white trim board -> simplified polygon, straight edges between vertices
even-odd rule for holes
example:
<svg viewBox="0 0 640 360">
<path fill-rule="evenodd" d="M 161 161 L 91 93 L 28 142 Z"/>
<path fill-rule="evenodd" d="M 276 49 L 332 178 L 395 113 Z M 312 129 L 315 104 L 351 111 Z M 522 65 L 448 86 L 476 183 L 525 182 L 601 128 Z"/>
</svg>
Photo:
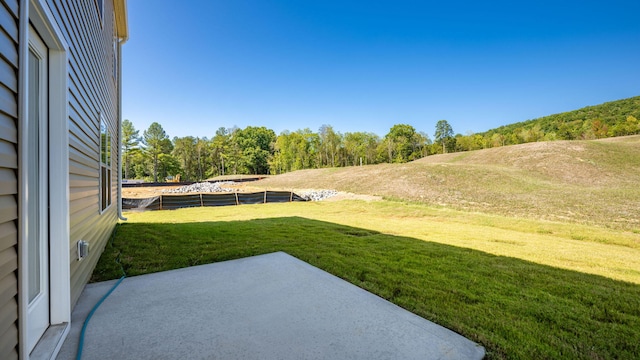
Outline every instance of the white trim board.
<svg viewBox="0 0 640 360">
<path fill-rule="evenodd" d="M 29 21 L 38 32 L 49 49 L 49 139 L 49 159 L 50 167 L 49 176 L 50 198 L 50 256 L 49 272 L 50 282 L 50 325 L 67 324 L 61 334 L 62 340 L 66 336 L 71 318 L 70 283 L 70 259 L 69 183 L 69 155 L 68 151 L 69 141 L 68 116 L 68 46 L 52 14 L 44 0 L 20 0 L 20 49 L 19 82 L 24 85 L 19 93 L 20 135 L 19 153 L 25 153 L 28 143 L 22 119 L 28 114 L 26 91 L 29 26 Z M 29 359 L 26 340 L 26 319 L 27 297 L 23 290 L 19 294 L 20 358 Z M 19 266 L 19 287 L 25 289 L 29 270 L 24 266 Z M 19 247 L 21 264 L 27 264 L 27 243 L 20 238 Z M 57 348 L 45 352 L 55 356 L 63 341 L 55 342 Z M 27 217 L 25 206 L 20 206 L 19 220 Z M 19 169 L 26 169 L 25 156 L 20 156 Z M 24 205 L 27 199 L 25 193 L 21 191 L 19 202 Z M 20 233 L 24 233 L 24 220 L 19 223 Z M 21 185 L 24 180 L 21 173 L 19 181 Z M 58 326 L 56 332 L 60 333 Z"/>
</svg>

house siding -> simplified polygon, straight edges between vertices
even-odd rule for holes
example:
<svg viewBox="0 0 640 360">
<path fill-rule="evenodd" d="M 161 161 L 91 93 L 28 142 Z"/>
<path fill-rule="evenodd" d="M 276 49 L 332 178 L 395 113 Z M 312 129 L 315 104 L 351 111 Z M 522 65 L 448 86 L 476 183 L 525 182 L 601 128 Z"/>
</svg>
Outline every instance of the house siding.
<svg viewBox="0 0 640 360">
<path fill-rule="evenodd" d="M 0 359 L 18 359 L 18 321 L 18 254 L 17 250 L 18 234 L 17 228 L 18 212 L 18 170 L 17 166 L 18 126 L 18 22 L 18 5 L 16 1 L 1 1 L 0 6 Z"/>
<path fill-rule="evenodd" d="M 70 242 L 71 306 L 75 305 L 97 262 L 117 222 L 117 203 L 112 201 L 111 206 L 101 213 L 99 204 L 100 192 L 100 113 L 111 132 L 113 154 L 117 154 L 116 148 L 118 114 L 117 103 L 117 81 L 114 77 L 113 50 L 114 33 L 113 14 L 113 1 L 104 0 L 104 14 L 99 13 L 95 0 L 48 0 L 47 3 L 69 46 L 69 97 L 69 182 Z M 77 262 L 76 244 L 80 240 L 88 241 L 90 245 L 89 257 Z M 116 199 L 117 169 L 117 157 L 113 155 L 111 165 L 112 171 L 112 199 Z"/>
<path fill-rule="evenodd" d="M 69 171 L 69 209 L 70 225 L 69 234 L 71 307 L 74 307 L 98 260 L 117 222 L 117 187 L 118 92 L 114 58 L 114 31 L 113 0 L 104 0 L 103 12 L 99 11 L 96 0 L 44 0 L 69 47 L 67 52 L 68 86 L 68 107 Z M 22 240 L 19 235 L 19 203 L 20 195 L 18 159 L 19 135 L 18 97 L 19 91 L 19 42 L 26 38 L 26 34 L 20 33 L 19 0 L 0 0 L 0 359 L 17 359 L 19 355 L 19 344 L 18 249 Z M 100 119 L 105 121 L 111 133 L 112 168 L 111 206 L 100 212 Z M 76 244 L 80 240 L 88 241 L 90 245 L 90 255 L 82 261 L 77 261 Z M 51 191 L 65 191 L 66 189 L 51 189 Z"/>
</svg>

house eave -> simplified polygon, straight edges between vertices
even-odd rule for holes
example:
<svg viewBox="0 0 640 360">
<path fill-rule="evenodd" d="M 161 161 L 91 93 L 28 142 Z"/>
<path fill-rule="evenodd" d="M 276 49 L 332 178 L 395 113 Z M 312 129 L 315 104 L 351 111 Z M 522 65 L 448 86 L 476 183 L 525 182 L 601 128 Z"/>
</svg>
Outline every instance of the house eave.
<svg viewBox="0 0 640 360">
<path fill-rule="evenodd" d="M 123 42 L 127 40 L 129 35 L 128 30 L 127 11 L 126 0 L 114 0 L 114 10 L 116 26 L 116 32 L 118 37 L 122 39 Z"/>
</svg>

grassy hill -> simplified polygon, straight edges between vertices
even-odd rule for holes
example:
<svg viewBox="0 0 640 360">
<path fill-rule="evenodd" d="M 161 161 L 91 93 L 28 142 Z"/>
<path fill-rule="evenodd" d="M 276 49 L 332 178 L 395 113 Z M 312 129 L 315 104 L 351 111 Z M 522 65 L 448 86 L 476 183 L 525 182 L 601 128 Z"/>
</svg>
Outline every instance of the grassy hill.
<svg viewBox="0 0 640 360">
<path fill-rule="evenodd" d="M 628 136 L 600 140 L 540 142 L 465 152 L 431 156 L 407 164 L 383 164 L 359 167 L 304 170 L 271 177 L 255 183 L 261 187 L 291 189 L 327 188 L 359 194 L 379 195 L 386 198 L 473 211 L 528 218 L 591 224 L 619 229 L 640 231 L 640 136 Z"/>
</svg>

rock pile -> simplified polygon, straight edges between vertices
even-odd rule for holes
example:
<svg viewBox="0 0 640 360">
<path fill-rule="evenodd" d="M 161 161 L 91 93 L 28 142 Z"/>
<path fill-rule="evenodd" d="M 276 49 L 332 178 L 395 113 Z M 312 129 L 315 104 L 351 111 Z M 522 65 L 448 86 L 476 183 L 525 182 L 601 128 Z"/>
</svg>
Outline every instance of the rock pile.
<svg viewBox="0 0 640 360">
<path fill-rule="evenodd" d="M 170 194 L 204 193 L 236 192 L 241 190 L 226 187 L 223 185 L 231 185 L 236 183 L 232 181 L 226 181 L 222 182 L 214 182 L 216 183 L 206 182 L 196 183 L 179 187 L 174 189 L 163 189 L 161 193 Z M 299 194 L 300 196 L 308 201 L 321 201 L 337 195 L 339 191 L 333 190 L 308 190 L 310 191 L 305 191 Z"/>
<path fill-rule="evenodd" d="M 234 190 L 223 187 L 222 185 L 234 184 L 234 181 L 226 181 L 224 182 L 214 182 L 216 183 L 206 182 L 196 183 L 189 185 L 182 186 L 174 189 L 163 189 L 162 192 L 165 193 L 182 193 L 180 194 L 189 193 L 209 193 L 226 192 L 230 192 Z"/>
<path fill-rule="evenodd" d="M 303 198 L 309 201 L 321 201 L 325 199 L 327 199 L 334 196 L 338 194 L 338 191 L 334 190 L 310 190 L 312 191 L 303 192 L 299 195 Z"/>
</svg>

